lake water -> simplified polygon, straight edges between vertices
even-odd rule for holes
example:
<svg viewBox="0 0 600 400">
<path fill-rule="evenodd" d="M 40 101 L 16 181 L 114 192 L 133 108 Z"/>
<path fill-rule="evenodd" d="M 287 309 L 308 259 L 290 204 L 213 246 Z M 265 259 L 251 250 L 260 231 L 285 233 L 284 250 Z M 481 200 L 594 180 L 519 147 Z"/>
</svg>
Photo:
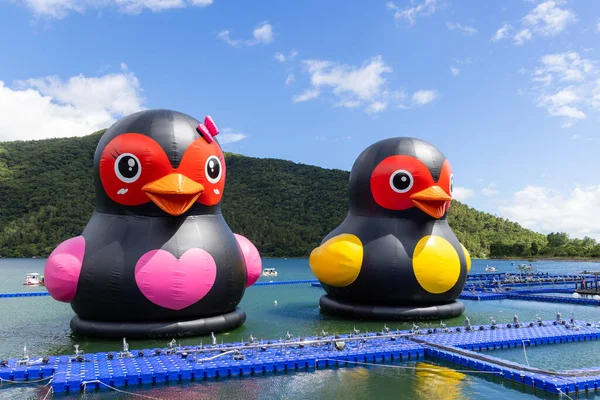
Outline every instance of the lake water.
<svg viewBox="0 0 600 400">
<path fill-rule="evenodd" d="M 491 399 L 552 398 L 549 394 L 534 391 L 521 385 L 471 372 L 456 372 L 458 366 L 427 360 L 413 364 L 400 364 L 417 368 L 361 367 L 271 376 L 174 385 L 158 385 L 150 388 L 126 389 L 135 393 L 162 399 L 357 399 Z M 220 342 L 238 341 L 253 336 L 266 339 L 284 337 L 288 331 L 295 336 L 315 335 L 324 330 L 330 333 L 348 333 L 354 326 L 362 331 L 380 331 L 384 323 L 346 320 L 319 314 L 318 301 L 324 290 L 305 284 L 296 285 L 256 286 L 248 289 L 240 306 L 247 314 L 246 324 L 234 331 L 216 336 Z M 0 298 L 0 359 L 21 357 L 24 344 L 35 356 L 72 354 L 74 343 L 86 352 L 115 351 L 121 348 L 121 340 L 101 340 L 73 337 L 68 324 L 74 314 L 69 305 L 55 301 L 49 297 Z M 511 322 L 515 312 L 521 321 L 534 321 L 537 313 L 545 320 L 554 319 L 558 310 L 565 317 L 593 321 L 600 320 L 599 308 L 588 306 L 507 300 L 494 301 L 464 301 L 467 311 L 463 316 L 444 321 L 449 325 L 463 325 L 465 315 L 469 316 L 472 324 L 488 323 L 492 316 L 500 323 Z M 527 349 L 531 366 L 558 369 L 600 366 L 600 341 L 582 344 L 568 344 Z M 44 288 L 22 286 L 27 272 L 43 272 L 45 259 L 0 259 L 0 292 L 40 291 Z M 264 259 L 263 268 L 277 268 L 278 277 L 261 277 L 259 281 L 306 279 L 314 279 L 306 259 Z M 532 264 L 538 272 L 575 273 L 585 270 L 600 270 L 600 263 L 539 261 Z M 45 397 L 46 388 L 21 385 L 17 387 L 0 388 L 0 399 L 36 399 Z M 471 273 L 484 273 L 486 264 L 496 267 L 499 272 L 516 272 L 510 261 L 474 260 Z M 54 397 L 69 399 L 135 399 L 129 394 L 98 392 Z M 156 341 L 128 340 L 131 349 L 166 346 L 168 340 Z M 504 358 L 524 362 L 523 352 L 515 349 L 489 353 Z M 182 346 L 209 342 L 209 337 L 180 339 Z M 391 329 L 409 329 L 412 323 L 386 322 Z M 423 371 L 417 367 L 430 364 L 440 366 L 439 372 Z M 419 324 L 423 328 L 439 326 L 439 321 Z M 588 394 L 586 398 L 593 398 L 595 394 Z"/>
</svg>

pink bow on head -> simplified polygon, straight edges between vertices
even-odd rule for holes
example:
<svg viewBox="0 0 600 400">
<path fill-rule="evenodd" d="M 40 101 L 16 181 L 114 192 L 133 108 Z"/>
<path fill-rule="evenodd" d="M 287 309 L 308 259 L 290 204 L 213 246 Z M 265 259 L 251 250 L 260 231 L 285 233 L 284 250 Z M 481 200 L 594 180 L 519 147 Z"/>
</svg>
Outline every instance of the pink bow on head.
<svg viewBox="0 0 600 400">
<path fill-rule="evenodd" d="M 216 125 L 210 116 L 207 115 L 204 120 L 204 124 L 199 124 L 196 129 L 204 138 L 208 143 L 212 143 L 214 141 L 213 137 L 218 135 L 219 131 Z"/>
</svg>

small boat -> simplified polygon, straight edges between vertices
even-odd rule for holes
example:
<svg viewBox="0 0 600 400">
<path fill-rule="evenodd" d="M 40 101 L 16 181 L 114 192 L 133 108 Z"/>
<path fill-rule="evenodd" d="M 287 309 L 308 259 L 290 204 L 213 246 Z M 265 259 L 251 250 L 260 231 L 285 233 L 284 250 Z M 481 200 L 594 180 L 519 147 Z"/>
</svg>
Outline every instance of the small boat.
<svg viewBox="0 0 600 400">
<path fill-rule="evenodd" d="M 264 276 L 277 276 L 278 274 L 275 268 L 264 268 L 262 274 Z"/>
<path fill-rule="evenodd" d="M 38 286 L 43 285 L 43 278 L 42 276 L 41 278 L 39 273 L 28 273 L 25 280 L 24 285 L 31 286 Z"/>
<path fill-rule="evenodd" d="M 488 272 L 495 272 L 498 270 L 495 267 L 486 265 L 485 271 Z"/>
<path fill-rule="evenodd" d="M 528 266 L 527 264 L 521 264 L 517 266 L 517 269 L 522 270 L 531 270 L 533 268 L 530 263 Z"/>
</svg>

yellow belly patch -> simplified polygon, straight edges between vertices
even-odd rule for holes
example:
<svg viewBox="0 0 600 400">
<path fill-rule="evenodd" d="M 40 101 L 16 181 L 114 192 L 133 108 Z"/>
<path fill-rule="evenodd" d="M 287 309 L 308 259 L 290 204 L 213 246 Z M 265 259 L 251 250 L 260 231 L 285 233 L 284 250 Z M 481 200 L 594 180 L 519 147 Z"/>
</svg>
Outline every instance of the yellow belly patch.
<svg viewBox="0 0 600 400">
<path fill-rule="evenodd" d="M 357 236 L 350 234 L 341 234 L 330 239 L 312 251 L 309 258 L 309 264 L 312 271 L 319 280 L 329 285 L 337 287 L 344 287 L 349 285 L 356 280 L 361 270 L 363 258 L 363 247 L 361 241 Z"/>
<path fill-rule="evenodd" d="M 460 261 L 459 256 L 451 244 L 445 239 L 441 237 L 428 235 L 422 238 L 416 245 L 412 260 L 413 270 L 417 280 L 422 287 L 427 291 L 434 294 L 440 294 L 445 292 L 452 288 L 458 280 L 460 275 Z"/>
<path fill-rule="evenodd" d="M 470 271 L 471 265 L 471 260 L 470 255 L 467 249 L 461 244 L 461 246 L 463 250 L 466 261 L 467 273 Z"/>
</svg>

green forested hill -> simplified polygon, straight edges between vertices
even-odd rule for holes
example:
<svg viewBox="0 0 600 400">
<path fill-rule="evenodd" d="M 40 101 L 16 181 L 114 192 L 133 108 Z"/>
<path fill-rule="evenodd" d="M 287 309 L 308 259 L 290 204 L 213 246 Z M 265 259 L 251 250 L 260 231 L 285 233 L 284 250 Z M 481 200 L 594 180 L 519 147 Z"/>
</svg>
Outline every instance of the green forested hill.
<svg viewBox="0 0 600 400">
<path fill-rule="evenodd" d="M 94 194 L 92 176 L 92 163 L 94 151 L 102 131 L 85 137 L 34 141 L 0 143 L 0 255 L 6 257 L 47 256 L 60 241 L 80 234 L 94 208 Z M 223 205 L 223 213 L 232 230 L 246 236 L 256 244 L 263 256 L 307 256 L 323 237 L 340 223 L 347 213 L 348 205 L 347 193 L 348 171 L 331 170 L 275 159 L 258 159 L 227 153 L 227 180 Z M 560 256 L 600 256 L 600 246 L 590 239 L 572 240 L 565 234 L 542 235 L 525 229 L 513 222 L 480 212 L 454 201 L 448 219 L 459 239 L 475 257 L 485 257 L 553 255 Z"/>
</svg>

